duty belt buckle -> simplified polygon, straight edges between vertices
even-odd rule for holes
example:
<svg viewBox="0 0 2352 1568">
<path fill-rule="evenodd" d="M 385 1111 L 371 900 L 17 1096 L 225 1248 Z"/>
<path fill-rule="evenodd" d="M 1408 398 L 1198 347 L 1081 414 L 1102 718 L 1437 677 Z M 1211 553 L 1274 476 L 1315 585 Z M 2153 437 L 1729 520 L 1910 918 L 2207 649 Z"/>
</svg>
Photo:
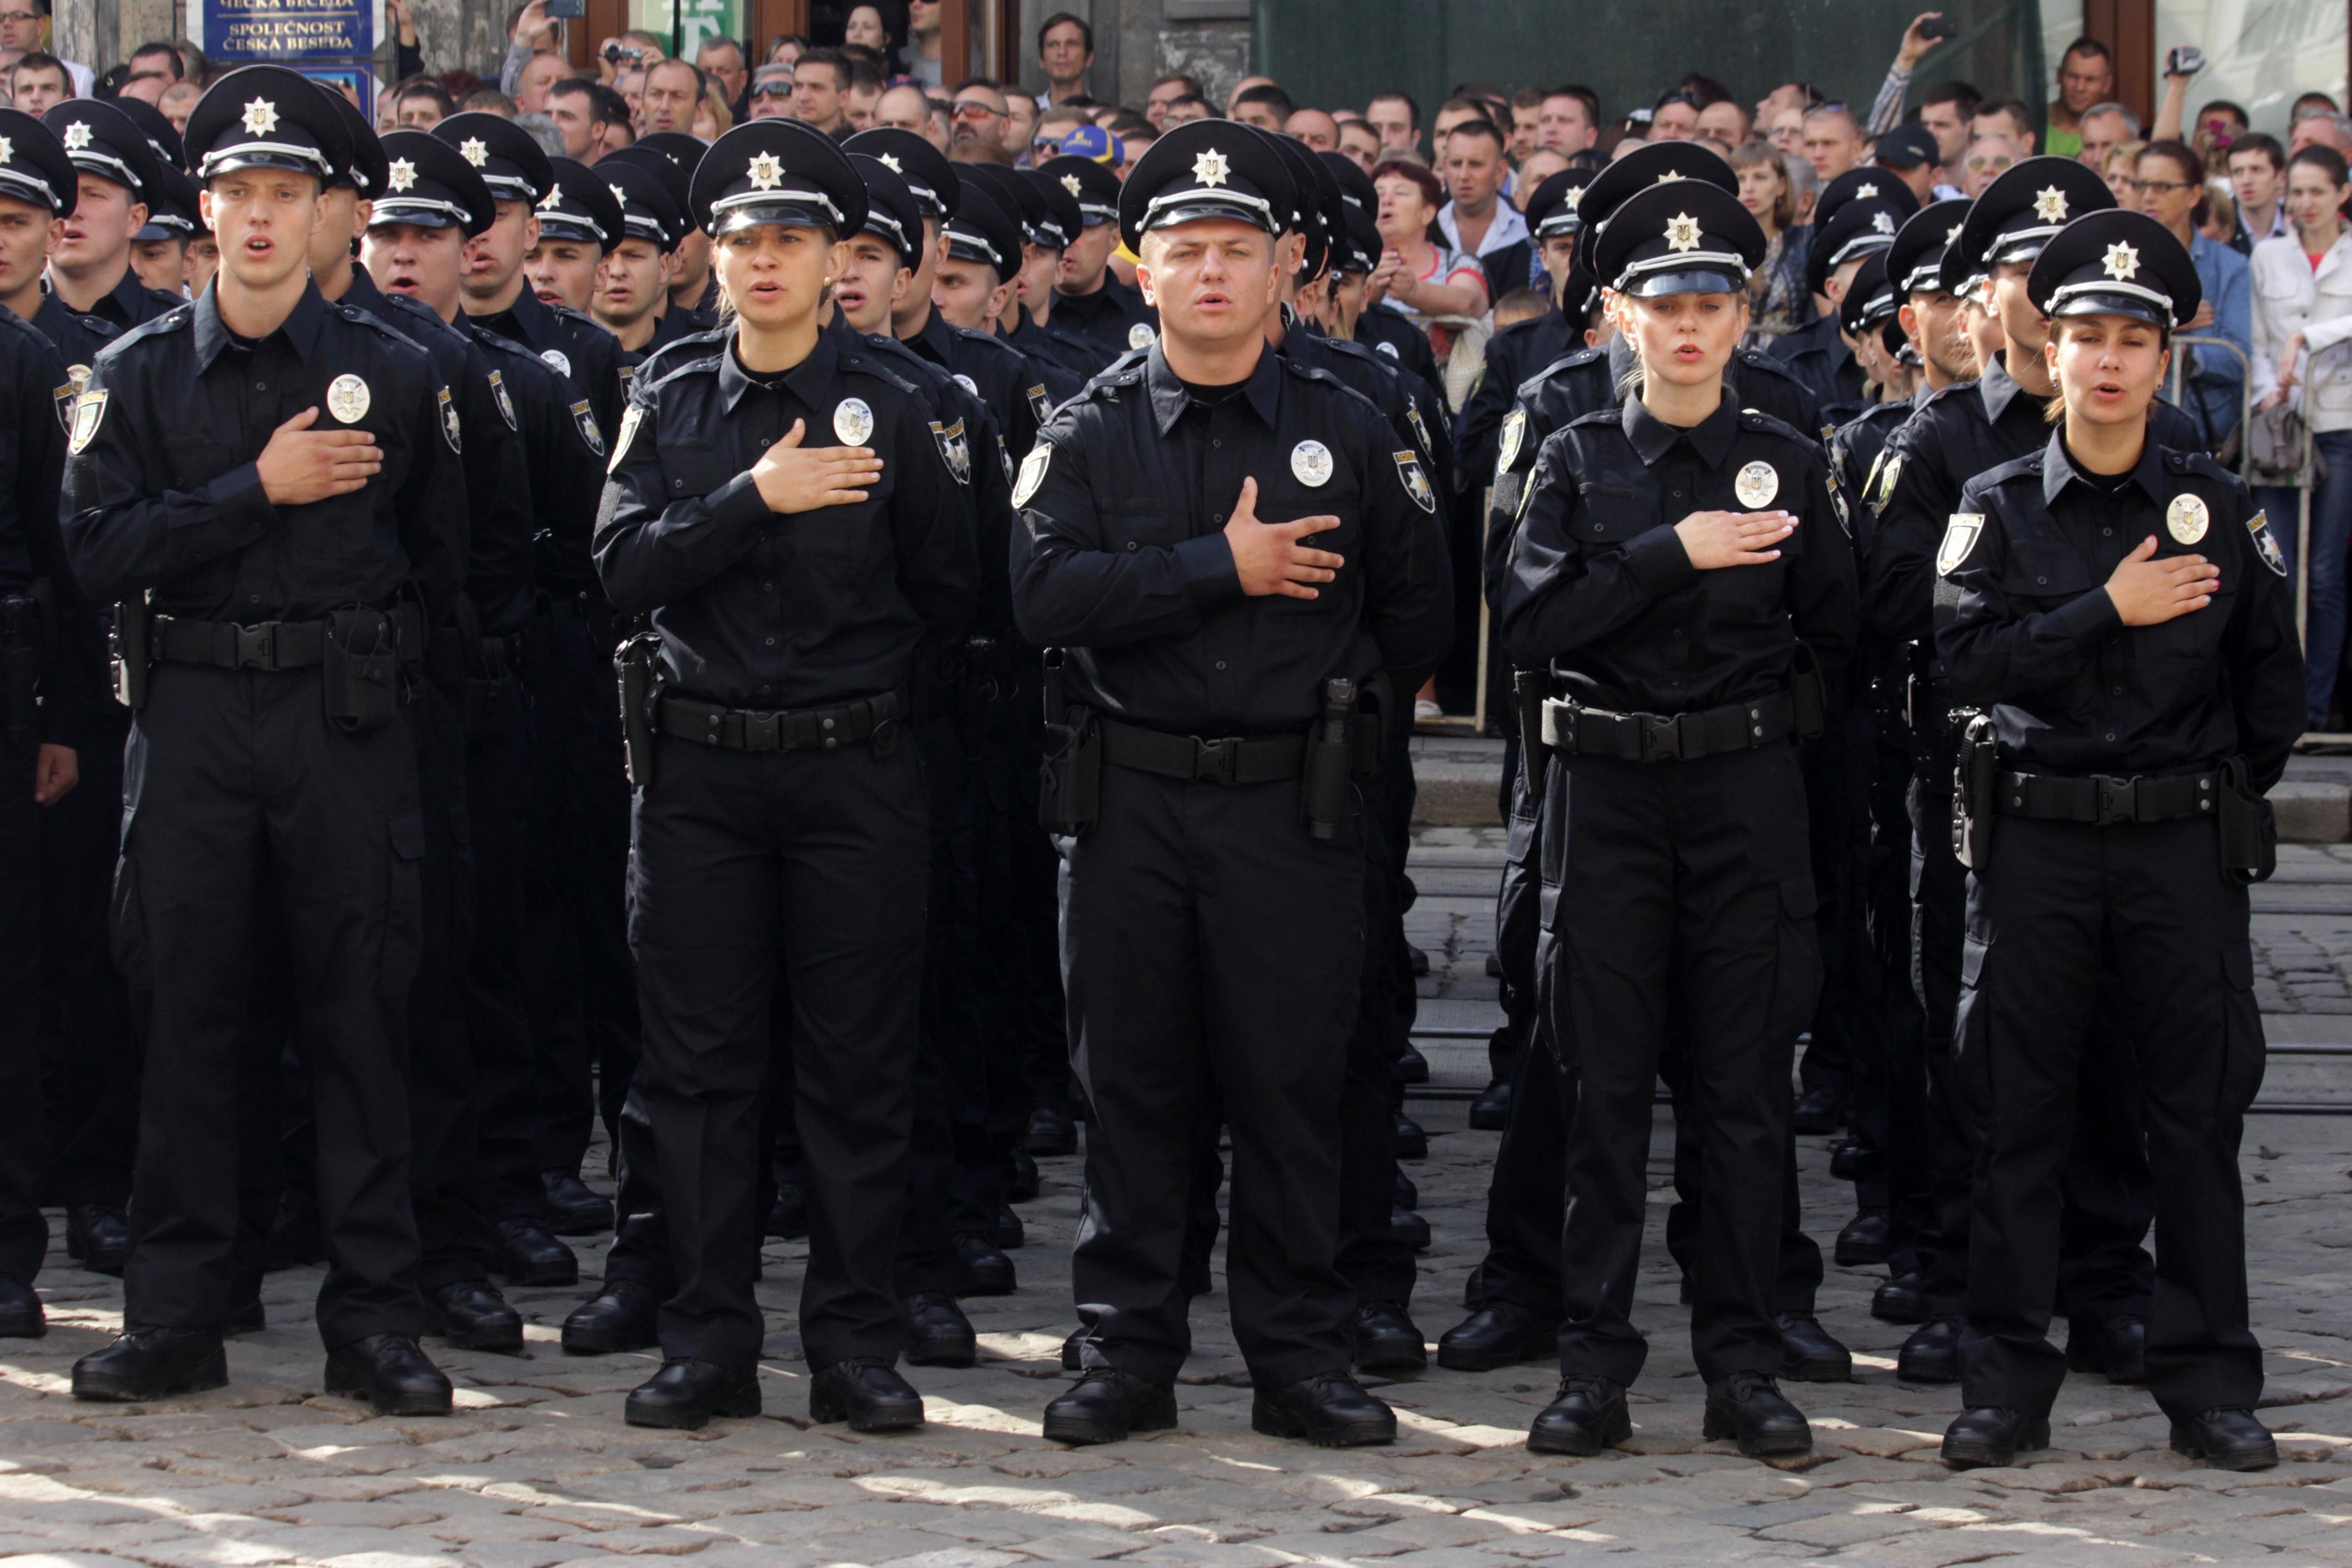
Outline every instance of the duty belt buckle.
<svg viewBox="0 0 2352 1568">
<path fill-rule="evenodd" d="M 2099 775 L 2094 777 L 2096 801 L 2095 825 L 2104 826 L 2134 821 L 2137 814 L 2136 779 Z"/>
<path fill-rule="evenodd" d="M 772 752 L 779 749 L 779 715 L 772 711 L 752 711 L 743 714 L 743 738 L 745 750 Z"/>
<path fill-rule="evenodd" d="M 278 623 L 273 621 L 249 626 L 238 624 L 234 626 L 234 641 L 235 668 L 274 668 L 276 661 L 275 644 Z"/>
<path fill-rule="evenodd" d="M 1233 737 L 1206 740 L 1195 737 L 1194 773 L 1197 780 L 1232 785 L 1237 779 L 1239 739 Z"/>
<path fill-rule="evenodd" d="M 1640 744 L 1642 761 L 1652 761 L 1663 756 L 1679 759 L 1682 753 L 1681 715 L 1668 716 L 1645 713 L 1637 716 L 1641 727 Z"/>
</svg>

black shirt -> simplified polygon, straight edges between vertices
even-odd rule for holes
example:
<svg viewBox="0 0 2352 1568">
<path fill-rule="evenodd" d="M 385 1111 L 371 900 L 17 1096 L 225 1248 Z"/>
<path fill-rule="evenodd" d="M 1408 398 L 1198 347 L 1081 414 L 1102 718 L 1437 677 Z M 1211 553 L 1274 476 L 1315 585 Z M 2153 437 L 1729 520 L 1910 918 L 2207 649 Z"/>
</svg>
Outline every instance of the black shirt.
<svg viewBox="0 0 2352 1568">
<path fill-rule="evenodd" d="M 1426 331 L 1396 312 L 1377 307 L 1362 310 L 1356 323 L 1353 339 L 1380 353 L 1434 387 L 1442 379 Z"/>
<path fill-rule="evenodd" d="M 1157 336 L 1157 311 L 1144 302 L 1139 290 L 1122 282 L 1114 271 L 1106 266 L 1100 289 L 1088 295 L 1057 294 L 1052 313 L 1055 323 L 1092 342 L 1111 359 L 1140 346 Z M 1150 338 L 1136 334 L 1138 325 L 1150 330 Z"/>
<path fill-rule="evenodd" d="M 1048 424 L 1013 492 L 1022 513 L 1013 539 L 1013 594 L 1020 627 L 1032 645 L 1068 648 L 1066 685 L 1071 699 L 1152 729 L 1213 737 L 1296 731 L 1318 716 L 1325 679 L 1391 672 L 1402 687 L 1436 668 L 1452 636 L 1446 559 L 1431 478 L 1374 406 L 1328 374 L 1264 352 L 1241 394 L 1209 406 L 1190 397 L 1156 344 L 1141 358 L 1102 374 Z M 1256 516 L 1268 523 L 1331 513 L 1341 524 L 1313 538 L 1346 562 L 1316 599 L 1244 595 L 1223 531 L 1246 477 L 1257 480 Z"/>
<path fill-rule="evenodd" d="M 1811 392 L 1818 405 L 1860 404 L 1864 393 L 1864 379 L 1860 366 L 1841 335 L 1834 310 L 1780 335 L 1770 343 L 1767 352 L 1784 364 Z"/>
<path fill-rule="evenodd" d="M 1519 385 L 1538 371 L 1582 349 L 1582 327 L 1556 308 L 1531 321 L 1519 322 L 1495 334 L 1486 344 L 1480 379 L 1465 401 L 1454 431 L 1460 476 L 1466 484 L 1483 485 L 1496 468 L 1501 425 L 1517 400 Z"/>
<path fill-rule="evenodd" d="M 620 373 L 623 356 L 617 339 L 583 312 L 541 301 L 527 285 L 506 310 L 468 316 L 478 325 L 523 345 L 538 355 L 575 388 L 571 411 L 575 419 L 581 419 L 601 460 L 618 419 L 625 392 Z"/>
<path fill-rule="evenodd" d="M 1727 396 L 1706 420 L 1685 431 L 1658 421 L 1640 400 L 1577 419 L 1545 441 L 1530 479 L 1503 604 L 1503 631 L 1513 665 L 1528 670 L 1548 666 L 1571 694 L 1601 709 L 1668 714 L 1705 710 L 1789 689 L 1796 641 L 1809 645 L 1833 701 L 1839 697 L 1856 637 L 1857 606 L 1853 555 L 1831 509 L 1819 446 L 1770 416 L 1738 410 Z M 1694 511 L 1783 510 L 1799 520 L 1774 563 L 1702 571 L 1693 566 L 1674 527 Z M 1756 464 L 1770 470 L 1773 494 L 1753 508 L 1735 495 L 1737 476 Z"/>
<path fill-rule="evenodd" d="M 721 348 L 635 387 L 595 533 L 596 563 L 611 601 L 625 614 L 649 613 L 661 638 L 662 679 L 674 692 L 727 705 L 761 710 L 802 710 L 837 704 L 906 686 L 923 639 L 959 627 L 971 611 L 977 569 L 962 494 L 975 454 L 934 428 L 929 404 L 912 384 L 826 333 L 801 363 L 779 376 L 756 379 L 743 371 L 730 331 Z M 881 458 L 884 470 L 864 502 L 788 515 L 771 511 L 749 473 L 754 462 L 800 420 L 805 446 L 866 445 Z M 836 421 L 854 424 L 861 403 L 871 427 L 857 443 L 839 438 Z"/>
<path fill-rule="evenodd" d="M 82 597 L 66 559 L 58 524 L 59 498 L 67 440 L 61 412 L 69 419 L 72 385 L 55 346 L 22 319 L 0 308 L 0 386 L 10 392 L 0 424 L 0 598 L 29 595 L 37 583 L 47 582 L 51 605 L 46 635 L 55 651 L 37 677 L 40 739 L 78 750 L 90 742 L 94 718 L 105 700 L 103 637 L 93 607 Z"/>
<path fill-rule="evenodd" d="M 467 549 L 462 468 L 441 416 L 443 388 L 425 351 L 358 309 L 327 302 L 310 283 L 284 323 L 250 349 L 236 347 L 215 308 L 216 290 L 126 333 L 100 356 L 76 420 L 91 426 L 68 460 L 64 499 L 66 542 L 86 590 L 105 602 L 152 588 L 154 608 L 174 616 L 245 623 L 313 619 L 353 603 L 389 606 L 405 579 L 421 590 L 431 620 L 446 614 L 466 575 Z M 320 409 L 316 427 L 364 429 L 383 450 L 383 469 L 357 491 L 303 505 L 275 505 L 266 498 L 255 462 L 278 426 L 310 406 Z M 355 422 L 330 412 L 329 384 L 349 374 L 365 383 L 367 406 Z"/>
<path fill-rule="evenodd" d="M 2136 467 L 2107 486 L 2074 467 L 2055 432 L 2042 449 L 1970 479 L 1940 551 L 1951 593 L 1937 611 L 1937 646 L 1959 701 L 1990 709 L 2007 765 L 2074 774 L 2130 774 L 2201 770 L 2234 754 L 2247 758 L 2256 788 L 2266 791 L 2281 775 L 2304 717 L 2304 662 L 2284 564 L 2242 482 L 2202 453 L 2164 450 L 2149 439 Z M 2104 585 L 2119 562 L 2151 536 L 2159 560 L 2193 552 L 2219 567 L 2220 585 L 2210 605 L 2153 626 L 2126 627 Z"/>
</svg>

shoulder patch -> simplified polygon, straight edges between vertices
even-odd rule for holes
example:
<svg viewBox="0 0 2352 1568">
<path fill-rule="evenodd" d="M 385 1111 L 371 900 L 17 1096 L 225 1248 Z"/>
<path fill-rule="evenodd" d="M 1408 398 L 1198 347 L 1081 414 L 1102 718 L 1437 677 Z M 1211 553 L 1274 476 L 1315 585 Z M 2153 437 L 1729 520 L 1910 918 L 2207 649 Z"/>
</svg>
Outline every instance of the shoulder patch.
<svg viewBox="0 0 2352 1568">
<path fill-rule="evenodd" d="M 1011 504 L 1016 510 L 1026 506 L 1045 479 L 1049 468 L 1054 447 L 1050 442 L 1040 439 L 1022 463 L 1011 499 Z"/>
<path fill-rule="evenodd" d="M 602 458 L 607 453 L 603 435 L 589 401 L 583 399 L 570 404 L 570 413 L 583 441 L 597 457 Z"/>
<path fill-rule="evenodd" d="M 971 457 L 965 422 L 959 418 L 952 426 L 944 426 L 939 421 L 929 421 L 929 426 L 943 463 L 959 485 L 969 485 L 971 479 Z"/>
<path fill-rule="evenodd" d="M 437 405 L 440 428 L 446 441 L 453 453 L 462 454 L 460 417 L 450 389 L 445 386 L 437 388 Z"/>
<path fill-rule="evenodd" d="M 2257 552 L 2266 566 L 2275 574 L 2283 579 L 2291 575 L 2280 545 L 2269 527 L 2265 510 L 2256 510 L 2248 520 L 2247 527 Z"/>
<path fill-rule="evenodd" d="M 1499 476 L 1510 470 L 1520 452 L 1526 433 L 1527 415 L 1525 408 L 1514 407 L 1506 417 L 1500 434 L 1496 474 Z"/>
<path fill-rule="evenodd" d="M 77 399 L 69 444 L 70 453 L 78 455 L 89 446 L 100 426 L 110 395 L 105 388 L 82 392 Z"/>
<path fill-rule="evenodd" d="M 1408 495 L 1424 512 L 1433 514 L 1436 510 L 1436 495 L 1415 451 L 1397 451 L 1392 456 Z"/>
<path fill-rule="evenodd" d="M 625 411 L 607 468 L 608 476 L 615 471 L 625 459 L 635 435 L 643 421 L 644 406 L 632 401 Z"/>
<path fill-rule="evenodd" d="M 1937 555 L 1937 569 L 1939 576 L 1947 576 L 1966 560 L 1983 530 L 1985 519 L 1980 513 L 1952 513 Z"/>
</svg>

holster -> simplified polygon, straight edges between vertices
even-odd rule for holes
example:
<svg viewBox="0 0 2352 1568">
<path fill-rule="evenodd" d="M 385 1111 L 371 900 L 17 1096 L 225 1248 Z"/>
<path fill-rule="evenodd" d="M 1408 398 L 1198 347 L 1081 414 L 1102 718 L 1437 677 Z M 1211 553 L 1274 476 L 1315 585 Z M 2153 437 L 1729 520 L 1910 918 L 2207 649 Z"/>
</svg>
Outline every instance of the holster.
<svg viewBox="0 0 2352 1568">
<path fill-rule="evenodd" d="M 1050 835 L 1080 836 L 1098 819 L 1103 754 L 1102 736 L 1097 718 L 1090 708 L 1068 704 L 1063 678 L 1063 650 L 1050 647 L 1044 652 L 1044 698 L 1045 718 L 1038 809 L 1040 824 Z"/>
<path fill-rule="evenodd" d="M 38 734 L 38 691 L 40 679 L 49 662 L 54 620 L 54 593 L 47 579 L 36 579 L 26 594 L 0 596 L 0 728 L 12 746 L 30 744 Z"/>
<path fill-rule="evenodd" d="M 1977 714 L 1969 720 L 1963 734 L 1956 770 L 1953 826 L 1953 850 L 1961 865 L 1980 872 L 1989 865 L 1999 787 L 1999 751 L 1995 726 L 1990 715 Z"/>
<path fill-rule="evenodd" d="M 2221 763 L 2221 786 L 2218 801 L 2221 869 L 2225 879 L 2240 886 L 2266 880 L 2276 869 L 2277 837 L 2274 812 L 2270 801 L 2254 790 L 2246 760 L 2234 756 Z"/>
<path fill-rule="evenodd" d="M 401 650 L 392 614 L 372 606 L 352 605 L 328 613 L 321 669 L 325 716 L 331 725 L 348 733 L 362 733 L 392 722 L 399 708 Z"/>
<path fill-rule="evenodd" d="M 1795 737 L 1801 741 L 1817 739 L 1826 731 L 1826 697 L 1824 682 L 1816 659 L 1808 645 L 1800 640 L 1795 646 L 1791 661 L 1790 695 L 1794 711 Z"/>
<path fill-rule="evenodd" d="M 1354 710 L 1359 690 L 1354 680 L 1334 677 L 1325 681 L 1322 716 L 1310 733 L 1302 771 L 1302 809 L 1311 837 L 1327 842 L 1334 838 L 1347 820 L 1355 770 Z"/>
<path fill-rule="evenodd" d="M 1528 779 L 1530 795 L 1541 797 L 1550 750 L 1543 742 L 1542 710 L 1549 689 L 1549 669 L 1512 671 L 1513 704 L 1519 735 L 1521 765 Z"/>
<path fill-rule="evenodd" d="M 109 636 L 110 670 L 115 699 L 129 710 L 139 710 L 146 705 L 150 668 L 150 635 L 153 613 L 143 591 L 114 605 Z"/>
<path fill-rule="evenodd" d="M 658 696 L 656 662 L 660 643 L 659 633 L 647 631 L 632 637 L 624 642 L 614 656 L 625 751 L 625 766 L 629 784 L 637 788 L 648 787 L 654 780 L 656 703 Z"/>
</svg>

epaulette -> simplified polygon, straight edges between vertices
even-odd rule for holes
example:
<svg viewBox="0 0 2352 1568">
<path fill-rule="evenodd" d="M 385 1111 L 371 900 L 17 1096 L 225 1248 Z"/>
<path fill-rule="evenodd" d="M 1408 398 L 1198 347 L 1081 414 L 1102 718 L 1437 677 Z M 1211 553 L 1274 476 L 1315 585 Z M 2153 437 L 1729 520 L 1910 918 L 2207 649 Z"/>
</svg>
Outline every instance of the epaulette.
<svg viewBox="0 0 2352 1568">
<path fill-rule="evenodd" d="M 637 377 L 633 381 L 632 393 L 657 391 L 663 385 L 689 374 L 707 371 L 715 374 L 720 360 L 719 353 L 713 353 L 698 357 L 688 357 L 677 363 L 661 364 L 654 379 L 647 381 L 645 373 L 656 367 L 656 360 L 649 360 L 637 366 Z M 678 348 L 694 340 L 683 340 L 679 342 L 666 346 L 665 353 L 671 348 Z"/>
<path fill-rule="evenodd" d="M 1804 384 L 1787 367 L 1787 363 L 1756 349 L 1742 348 L 1735 351 L 1738 361 L 1745 368 L 1755 369 L 1800 385 Z"/>
<path fill-rule="evenodd" d="M 347 321 L 362 326 L 393 342 L 422 353 L 424 349 L 386 322 L 356 306 L 336 303 L 330 307 Z"/>
<path fill-rule="evenodd" d="M 716 329 L 675 340 L 656 350 L 638 364 L 634 384 L 649 384 L 667 377 L 672 368 L 700 357 L 697 351 L 712 349 L 724 342 L 724 329 Z M 517 345 L 526 353 L 530 353 L 527 345 Z"/>
<path fill-rule="evenodd" d="M 2201 451 L 2187 451 L 2171 448 L 2162 448 L 2167 468 L 2174 473 L 2195 474 L 2205 479 L 2228 482 L 2233 485 L 2243 485 L 2241 477 L 2208 454 Z"/>
<path fill-rule="evenodd" d="M 1931 391 L 1927 399 L 1919 407 L 1924 408 L 1931 406 L 1949 396 L 1964 390 L 1972 389 L 1979 384 L 1972 379 L 1949 384 L 1943 388 Z"/>
<path fill-rule="evenodd" d="M 1025 362 L 1025 357 L 1018 348 L 1004 340 L 991 333 L 971 329 L 954 328 L 954 331 L 961 340 L 986 344 L 986 352 L 997 352 L 1010 356 L 1017 362 Z"/>
<path fill-rule="evenodd" d="M 1597 359 L 1605 358 L 1607 352 L 1606 344 L 1582 349 L 1555 361 L 1521 383 L 1515 395 L 1518 398 L 1528 397 L 1543 384 L 1570 369 L 1578 368 Z"/>
<path fill-rule="evenodd" d="M 184 304 L 168 312 L 122 331 L 101 349 L 101 357 L 121 353 L 131 344 L 186 328 L 193 322 L 194 308 L 193 304 Z M 92 321 L 112 326 L 102 318 L 89 318 Z"/>
<path fill-rule="evenodd" d="M 1972 485 L 1980 483 L 1996 486 L 2030 479 L 2038 485 L 2041 481 L 2046 448 L 2042 448 L 2007 461 L 1983 472 L 1968 482 Z"/>
<path fill-rule="evenodd" d="M 1564 429 L 1602 426 L 1616 426 L 1621 424 L 1623 416 L 1622 406 L 1612 405 L 1604 408 L 1592 410 L 1576 416 L 1560 428 Z"/>
<path fill-rule="evenodd" d="M 919 400 L 922 396 L 922 388 L 887 366 L 867 352 L 852 350 L 840 354 L 841 367 L 846 371 L 854 371 L 879 381 L 908 398 Z"/>
<path fill-rule="evenodd" d="M 1821 445 L 1818 439 L 1808 437 L 1785 422 L 1767 413 L 1750 408 L 1742 408 L 1738 417 L 1742 427 L 1748 430 L 1780 436 L 1818 454 Z"/>
<path fill-rule="evenodd" d="M 588 313 L 560 303 L 547 303 L 546 308 L 559 319 L 565 319 L 595 328 L 601 331 L 607 331 Z"/>
</svg>

